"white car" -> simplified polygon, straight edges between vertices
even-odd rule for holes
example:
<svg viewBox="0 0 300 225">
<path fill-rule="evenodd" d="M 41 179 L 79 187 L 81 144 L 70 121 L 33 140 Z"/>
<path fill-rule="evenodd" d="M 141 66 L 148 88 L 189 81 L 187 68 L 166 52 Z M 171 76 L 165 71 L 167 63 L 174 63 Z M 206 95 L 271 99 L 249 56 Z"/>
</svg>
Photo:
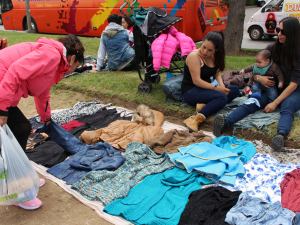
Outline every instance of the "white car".
<svg viewBox="0 0 300 225">
<path fill-rule="evenodd" d="M 269 0 L 263 7 L 252 16 L 247 24 L 247 31 L 249 35 L 252 40 L 258 40 L 263 39 L 261 38 L 265 36 L 271 38 L 277 35 L 276 31 L 276 27 L 278 27 L 280 20 L 286 17 L 290 16 L 298 18 L 300 21 L 300 0 Z"/>
</svg>

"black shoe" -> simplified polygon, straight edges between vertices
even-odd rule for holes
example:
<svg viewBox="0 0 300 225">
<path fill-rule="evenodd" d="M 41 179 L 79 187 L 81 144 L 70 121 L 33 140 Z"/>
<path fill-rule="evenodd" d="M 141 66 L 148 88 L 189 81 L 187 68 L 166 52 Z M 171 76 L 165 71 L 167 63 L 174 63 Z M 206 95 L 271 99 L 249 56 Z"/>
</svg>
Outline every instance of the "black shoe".
<svg viewBox="0 0 300 225">
<path fill-rule="evenodd" d="M 223 132 L 227 129 L 227 121 L 225 120 L 225 116 L 221 114 L 217 115 L 214 119 L 213 124 L 213 134 L 217 137 L 221 136 Z"/>
<path fill-rule="evenodd" d="M 279 133 L 277 134 L 276 134 L 272 140 L 271 146 L 274 150 L 275 151 L 281 151 L 282 147 L 283 148 L 286 137 L 285 134 Z"/>
</svg>

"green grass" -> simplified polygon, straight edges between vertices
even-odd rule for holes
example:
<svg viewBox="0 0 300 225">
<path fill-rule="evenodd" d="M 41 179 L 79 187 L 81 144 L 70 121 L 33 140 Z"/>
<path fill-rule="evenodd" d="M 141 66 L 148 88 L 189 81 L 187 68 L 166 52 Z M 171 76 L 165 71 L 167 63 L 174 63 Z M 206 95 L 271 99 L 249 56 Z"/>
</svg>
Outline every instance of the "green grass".
<svg viewBox="0 0 300 225">
<path fill-rule="evenodd" d="M 165 97 L 160 85 L 167 79 L 165 74 L 161 74 L 161 82 L 157 85 L 153 84 L 153 88 L 150 94 L 142 95 L 138 93 L 138 85 L 141 82 L 136 71 L 125 72 L 107 71 L 106 72 L 88 73 L 68 77 L 52 87 L 53 94 L 60 89 L 71 90 L 95 96 L 103 95 L 107 97 L 116 97 L 122 100 L 126 100 L 138 103 L 147 103 L 151 108 L 161 110 L 168 110 L 174 117 L 178 113 L 191 115 L 195 109 L 191 107 L 181 108 L 183 107 L 166 104 Z M 243 49 L 239 56 L 226 56 L 226 66 L 225 70 L 240 70 L 245 67 L 254 63 L 254 56 L 258 50 L 247 49 Z M 0 32 L 0 37 L 7 37 L 10 45 L 16 44 L 22 42 L 35 41 L 42 36 L 55 39 L 65 35 L 34 34 L 11 32 Z M 79 37 L 83 43 L 86 50 L 85 55 L 91 55 L 92 57 L 96 57 L 98 51 L 100 39 L 93 37 Z M 292 131 L 289 137 L 291 140 L 300 141 L 300 118 L 296 118 L 293 124 Z M 271 138 L 276 132 L 277 123 L 268 126 L 269 132 L 259 131 L 254 128 L 250 129 L 254 132 Z"/>
</svg>

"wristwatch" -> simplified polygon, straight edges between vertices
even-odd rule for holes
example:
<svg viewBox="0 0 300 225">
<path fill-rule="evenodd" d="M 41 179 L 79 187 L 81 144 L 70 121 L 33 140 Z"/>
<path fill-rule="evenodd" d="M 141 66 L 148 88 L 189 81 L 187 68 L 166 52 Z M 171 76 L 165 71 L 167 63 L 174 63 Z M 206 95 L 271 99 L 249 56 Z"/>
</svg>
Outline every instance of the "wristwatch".
<svg viewBox="0 0 300 225">
<path fill-rule="evenodd" d="M 217 86 L 218 85 L 215 85 L 213 90 L 215 90 Z"/>
<path fill-rule="evenodd" d="M 259 78 L 260 76 L 257 77 L 257 82 L 259 82 Z"/>
</svg>

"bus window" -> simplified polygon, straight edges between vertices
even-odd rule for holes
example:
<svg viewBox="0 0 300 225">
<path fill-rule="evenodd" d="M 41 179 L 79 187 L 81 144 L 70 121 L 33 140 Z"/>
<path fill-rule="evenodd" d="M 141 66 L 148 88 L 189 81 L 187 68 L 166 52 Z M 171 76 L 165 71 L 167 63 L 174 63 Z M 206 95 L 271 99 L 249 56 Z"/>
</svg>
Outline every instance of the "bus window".
<svg viewBox="0 0 300 225">
<path fill-rule="evenodd" d="M 13 9 L 13 5 L 11 0 L 2 0 L 1 3 L 2 9 L 2 13 L 9 11 Z"/>
</svg>

